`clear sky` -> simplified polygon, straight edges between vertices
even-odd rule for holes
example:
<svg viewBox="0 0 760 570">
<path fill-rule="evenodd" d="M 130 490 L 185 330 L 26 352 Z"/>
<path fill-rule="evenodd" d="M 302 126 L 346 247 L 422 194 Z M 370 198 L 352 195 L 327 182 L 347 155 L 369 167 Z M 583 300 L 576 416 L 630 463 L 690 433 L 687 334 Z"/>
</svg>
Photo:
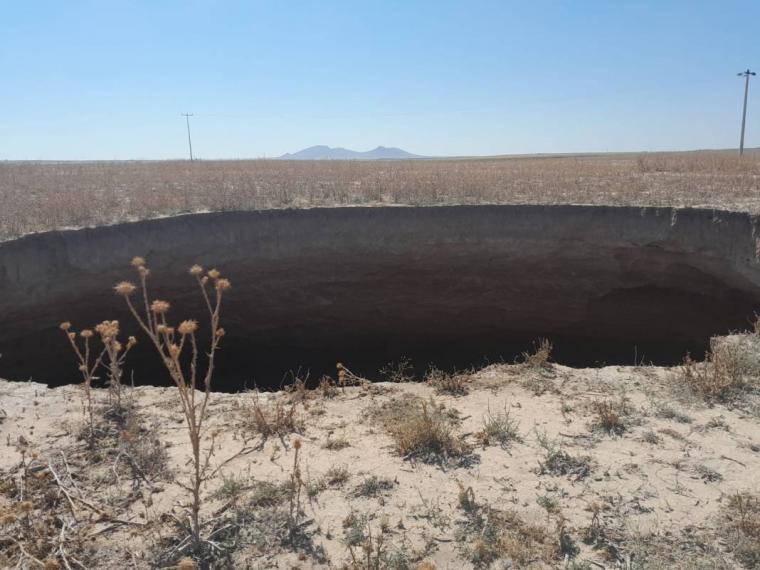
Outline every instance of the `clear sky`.
<svg viewBox="0 0 760 570">
<path fill-rule="evenodd" d="M 201 158 L 248 158 L 275 156 L 320 143 L 365 151 L 378 145 L 395 146 L 423 155 L 457 155 L 720 148 L 737 146 L 743 86 L 736 73 L 750 66 L 760 71 L 760 1 L 701 0 L 449 1 L 442 0 L 312 1 L 137 0 L 67 1 L 0 0 L 0 159 L 161 159 L 187 156 L 184 111 L 191 111 L 194 149 Z M 750 87 L 747 146 L 760 146 L 760 75 Z"/>
</svg>

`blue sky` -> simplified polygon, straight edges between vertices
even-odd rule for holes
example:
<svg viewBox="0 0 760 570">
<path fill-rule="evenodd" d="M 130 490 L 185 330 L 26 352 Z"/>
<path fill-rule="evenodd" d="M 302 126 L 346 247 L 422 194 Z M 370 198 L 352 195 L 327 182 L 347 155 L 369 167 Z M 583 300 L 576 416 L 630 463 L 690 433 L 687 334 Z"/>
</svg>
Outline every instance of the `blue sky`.
<svg viewBox="0 0 760 570">
<path fill-rule="evenodd" d="M 380 145 L 397 146 L 424 155 L 481 155 L 515 153 L 656 150 L 733 147 L 738 139 L 743 84 L 735 74 L 749 66 L 760 69 L 760 42 L 755 31 L 760 20 L 760 2 L 754 1 L 474 1 L 246 1 L 17 1 L 0 0 L 0 159 L 154 159 L 184 157 L 187 152 L 183 110 L 196 113 L 192 120 L 194 150 L 201 158 L 251 158 L 278 155 L 318 143 L 364 150 Z M 760 81 L 750 85 L 747 146 L 760 146 Z"/>
</svg>

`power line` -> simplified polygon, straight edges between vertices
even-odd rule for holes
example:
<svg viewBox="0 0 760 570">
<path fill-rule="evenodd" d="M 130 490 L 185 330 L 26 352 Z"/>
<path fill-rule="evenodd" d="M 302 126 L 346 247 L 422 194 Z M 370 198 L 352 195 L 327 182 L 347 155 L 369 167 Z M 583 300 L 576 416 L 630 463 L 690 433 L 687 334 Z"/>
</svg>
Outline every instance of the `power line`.
<svg viewBox="0 0 760 570">
<path fill-rule="evenodd" d="M 740 142 L 739 152 L 740 156 L 743 155 L 744 147 L 745 128 L 746 118 L 747 105 L 749 81 L 750 77 L 756 75 L 756 73 L 751 71 L 748 69 L 736 75 L 745 77 L 745 84 L 743 108 L 741 127 Z"/>
<path fill-rule="evenodd" d="M 187 131 L 188 137 L 189 151 L 190 161 L 193 162 L 193 155 L 191 137 L 190 126 L 189 121 L 189 117 L 191 117 L 194 115 L 191 113 L 181 113 L 186 119 Z"/>
</svg>

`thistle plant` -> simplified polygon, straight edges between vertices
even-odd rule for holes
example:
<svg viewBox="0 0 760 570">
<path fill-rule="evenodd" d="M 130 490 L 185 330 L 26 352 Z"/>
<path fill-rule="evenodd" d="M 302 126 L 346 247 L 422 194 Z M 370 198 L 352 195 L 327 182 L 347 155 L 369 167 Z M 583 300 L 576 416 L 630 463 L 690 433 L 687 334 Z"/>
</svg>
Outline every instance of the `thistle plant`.
<svg viewBox="0 0 760 570">
<path fill-rule="evenodd" d="M 122 409 L 122 403 L 121 399 L 122 391 L 122 386 L 123 366 L 127 355 L 130 350 L 137 342 L 134 336 L 129 337 L 125 347 L 118 339 L 120 329 L 119 322 L 115 320 L 104 321 L 96 326 L 95 330 L 99 335 L 104 348 L 105 361 L 103 365 L 107 368 L 109 393 L 113 405 L 115 399 L 115 409 L 120 412 Z"/>
<path fill-rule="evenodd" d="M 125 346 L 118 340 L 119 330 L 119 321 L 104 321 L 95 327 L 103 346 L 99 351 L 94 350 L 92 339 L 96 336 L 92 329 L 83 329 L 78 334 L 72 330 L 72 325 L 68 321 L 60 324 L 60 329 L 65 333 L 78 361 L 78 369 L 82 375 L 85 400 L 86 413 L 88 417 L 88 440 L 90 447 L 94 445 L 95 430 L 94 425 L 94 413 L 91 388 L 93 380 L 97 378 L 96 371 L 102 365 L 107 367 L 109 379 L 109 387 L 111 394 L 116 395 L 118 409 L 121 409 L 121 379 L 123 372 L 123 365 L 129 351 L 136 343 L 136 339 L 130 336 Z"/>
<path fill-rule="evenodd" d="M 225 332 L 220 325 L 220 314 L 223 295 L 230 287 L 229 280 L 221 277 L 219 270 L 213 269 L 206 272 L 200 265 L 193 265 L 188 272 L 196 280 L 208 312 L 210 334 L 205 373 L 199 373 L 199 361 L 198 320 L 185 320 L 175 327 L 170 325 L 166 317 L 172 307 L 168 301 L 158 299 L 150 300 L 147 283 L 150 272 L 143 257 L 134 257 L 132 264 L 139 276 L 139 287 L 128 281 L 119 282 L 114 288 L 115 292 L 124 298 L 128 308 L 159 354 L 166 369 L 178 390 L 178 395 L 186 422 L 192 449 L 194 469 L 191 482 L 192 503 L 190 517 L 190 532 L 193 550 L 197 553 L 202 546 L 200 512 L 202 502 L 201 487 L 206 479 L 212 448 L 204 455 L 200 450 L 215 365 L 215 356 Z"/>
</svg>

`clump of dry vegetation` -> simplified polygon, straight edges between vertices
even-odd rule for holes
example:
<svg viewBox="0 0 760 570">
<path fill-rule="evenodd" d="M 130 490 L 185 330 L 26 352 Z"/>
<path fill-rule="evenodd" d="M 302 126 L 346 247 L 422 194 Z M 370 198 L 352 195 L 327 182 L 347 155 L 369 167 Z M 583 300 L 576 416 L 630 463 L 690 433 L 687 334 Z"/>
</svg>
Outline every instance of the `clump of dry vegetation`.
<svg viewBox="0 0 760 570">
<path fill-rule="evenodd" d="M 425 382 L 435 389 L 436 393 L 458 396 L 466 395 L 469 390 L 469 385 L 472 380 L 471 374 L 457 372 L 449 373 L 432 366 L 428 370 L 425 376 Z"/>
<path fill-rule="evenodd" d="M 464 557 L 476 568 L 491 568 L 494 562 L 502 560 L 505 567 L 526 567 L 539 561 L 547 564 L 565 557 L 574 556 L 577 550 L 566 531 L 563 519 L 558 517 L 556 523 L 556 532 L 539 525 L 528 523 L 515 511 L 504 511 L 478 503 L 471 487 L 466 488 L 460 484 L 459 506 L 465 517 L 459 521 L 458 537 Z"/>
<path fill-rule="evenodd" d="M 406 357 L 402 357 L 398 361 L 390 362 L 388 363 L 379 370 L 380 377 L 386 381 L 396 383 L 404 383 L 414 381 L 415 377 L 414 368 L 410 359 Z"/>
<path fill-rule="evenodd" d="M 537 432 L 536 437 L 538 443 L 543 452 L 543 459 L 539 461 L 539 473 L 557 476 L 570 476 L 578 480 L 585 478 L 591 473 L 593 464 L 591 456 L 577 456 L 569 454 L 557 440 L 552 439 L 545 433 Z"/>
<path fill-rule="evenodd" d="M 687 355 L 676 379 L 678 383 L 682 383 L 692 393 L 703 399 L 715 401 L 729 401 L 746 394 L 760 392 L 760 338 L 756 335 L 733 335 L 726 337 L 715 337 L 710 340 L 710 350 L 706 353 L 704 362 L 699 363 Z"/>
<path fill-rule="evenodd" d="M 353 497 L 377 497 L 393 490 L 395 483 L 392 479 L 374 475 L 367 477 L 360 483 L 356 487 L 353 492 Z"/>
<path fill-rule="evenodd" d="M 262 403 L 259 392 L 254 392 L 249 406 L 243 406 L 241 412 L 243 425 L 248 430 L 259 434 L 265 438 L 276 436 L 280 437 L 292 433 L 303 433 L 305 425 L 304 421 L 298 410 L 297 402 L 288 403 L 283 398 L 274 398 L 272 402 Z"/>
<path fill-rule="evenodd" d="M 99 336 L 103 347 L 98 352 L 92 344 L 91 340 L 96 334 L 90 329 L 84 329 L 78 334 L 72 330 L 70 322 L 61 323 L 60 328 L 65 334 L 76 357 L 79 371 L 83 380 L 82 385 L 85 401 L 85 407 L 88 420 L 88 439 L 91 449 L 95 444 L 95 428 L 94 405 L 92 393 L 92 384 L 101 367 L 105 367 L 109 379 L 108 383 L 109 393 L 109 414 L 124 420 L 124 414 L 125 410 L 122 405 L 122 387 L 121 382 L 124 362 L 130 350 L 138 342 L 131 335 L 124 346 L 119 340 L 119 321 L 104 321 L 96 326 L 95 330 Z"/>
<path fill-rule="evenodd" d="M 532 351 L 526 351 L 522 353 L 523 362 L 528 368 L 535 369 L 544 369 L 550 367 L 550 358 L 553 348 L 553 344 L 547 338 L 541 338 L 534 342 Z"/>
<path fill-rule="evenodd" d="M 519 431 L 517 421 L 511 417 L 510 412 L 505 405 L 504 411 L 493 414 L 489 408 L 483 422 L 483 428 L 480 432 L 476 433 L 476 438 L 485 446 L 497 444 L 504 448 L 508 447 L 510 443 L 522 441 Z"/>
<path fill-rule="evenodd" d="M 391 539 L 392 532 L 387 520 L 382 519 L 373 525 L 372 516 L 365 513 L 359 513 L 352 511 L 343 521 L 343 542 L 349 554 L 349 560 L 341 567 L 347 570 L 412 570 L 436 570 L 436 565 L 424 562 L 417 565 L 412 565 L 420 557 L 404 545 L 399 546 L 392 544 Z"/>
<path fill-rule="evenodd" d="M 429 463 L 465 462 L 471 456 L 471 447 L 455 431 L 458 417 L 442 405 L 432 400 L 406 399 L 393 399 L 370 412 L 374 421 L 382 426 L 393 439 L 396 452 L 406 459 L 414 459 Z"/>
<path fill-rule="evenodd" d="M 372 204 L 436 205 L 445 204 L 581 204 L 655 206 L 685 206 L 760 211 L 756 180 L 760 172 L 760 153 L 749 152 L 740 160 L 733 152 L 698 152 L 539 157 L 499 157 L 475 159 L 420 161 L 279 161 L 274 160 L 65 163 L 0 163 L 0 193 L 3 197 L 3 208 L 0 212 L 0 240 L 28 233 L 77 226 L 90 226 L 190 212 Z"/>
<path fill-rule="evenodd" d="M 90 439 L 89 419 L 86 409 L 87 434 L 81 447 L 78 438 L 73 446 L 60 447 L 42 453 L 22 437 L 14 446 L 22 458 L 11 471 L 0 471 L 0 567 L 49 568 L 98 567 L 104 559 L 96 546 L 92 544 L 92 536 L 125 525 L 143 526 L 121 515 L 140 500 L 144 491 L 150 494 L 159 482 L 170 478 L 167 452 L 151 427 L 146 427 L 131 402 L 123 402 L 128 412 L 121 416 L 111 414 L 111 406 L 95 406 L 93 430 L 97 437 Z"/>
<path fill-rule="evenodd" d="M 746 493 L 737 493 L 729 497 L 721 513 L 722 519 L 721 531 L 726 538 L 737 560 L 748 568 L 760 568 L 760 496 Z"/>
<path fill-rule="evenodd" d="M 242 545 L 253 547 L 255 551 L 271 556 L 289 551 L 298 553 L 299 560 L 310 558 L 319 563 L 327 563 L 324 548 L 313 543 L 313 521 L 307 518 L 304 502 L 306 496 L 314 496 L 329 485 L 341 486 L 349 475 L 338 470 L 328 473 L 323 481 L 310 484 L 306 482 L 303 475 L 302 457 L 303 441 L 297 437 L 293 443 L 293 458 L 287 480 L 278 482 L 258 481 L 236 492 L 234 500 L 230 504 L 230 511 L 221 520 L 214 532 L 215 542 L 225 547 L 217 553 L 215 561 L 218 568 L 236 567 L 233 556 L 234 551 Z M 252 490 L 251 494 L 244 500 L 241 490 Z"/>
<path fill-rule="evenodd" d="M 621 435 L 628 429 L 633 410 L 627 397 L 622 396 L 614 400 L 595 400 L 590 404 L 594 415 L 591 427 L 612 435 Z"/>
</svg>

